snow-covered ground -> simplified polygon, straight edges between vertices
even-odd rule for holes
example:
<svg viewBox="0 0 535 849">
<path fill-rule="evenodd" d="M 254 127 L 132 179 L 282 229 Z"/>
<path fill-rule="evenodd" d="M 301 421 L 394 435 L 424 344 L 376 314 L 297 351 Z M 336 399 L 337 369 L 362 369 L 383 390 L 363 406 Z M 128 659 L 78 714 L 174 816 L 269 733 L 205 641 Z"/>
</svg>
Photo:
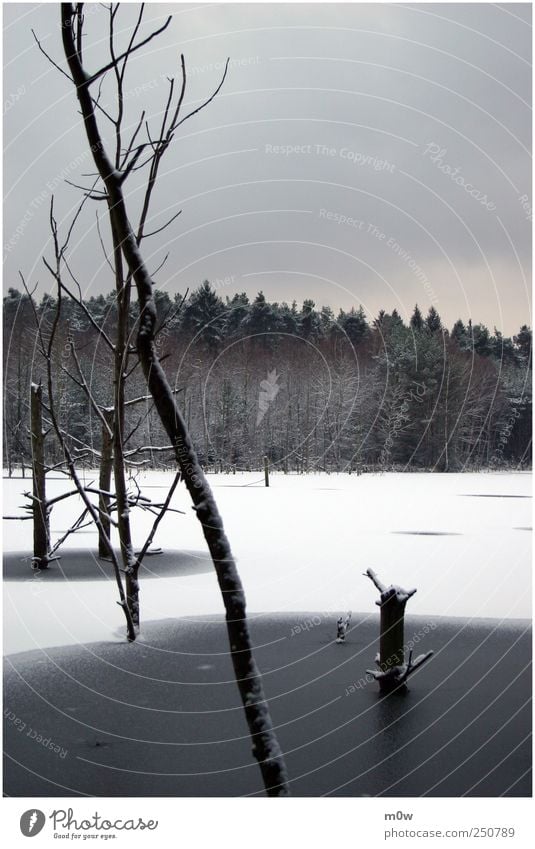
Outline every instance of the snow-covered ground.
<svg viewBox="0 0 535 849">
<path fill-rule="evenodd" d="M 270 488 L 264 488 L 262 474 L 209 475 L 238 564 L 246 592 L 249 610 L 254 614 L 299 611 L 360 611 L 375 617 L 377 591 L 362 573 L 371 565 L 383 580 L 418 589 L 407 613 L 431 616 L 526 618 L 531 616 L 531 473 L 428 474 L 362 474 L 272 475 Z M 124 638 L 124 617 L 117 604 L 115 583 L 105 580 L 54 580 L 32 575 L 28 561 L 23 560 L 31 548 L 31 522 L 4 521 L 4 552 L 20 552 L 22 573 L 26 569 L 28 579 L 4 582 L 4 652 L 10 653 L 34 648 Z M 223 608 L 214 573 L 206 569 L 206 545 L 185 489 L 180 485 L 171 506 L 184 510 L 186 515 L 170 514 L 162 521 L 154 544 L 166 550 L 193 551 L 192 564 L 198 555 L 202 569 L 179 577 L 142 578 L 141 612 L 144 620 L 222 613 Z M 30 487 L 30 480 L 4 479 L 4 515 L 21 514 L 22 492 Z M 52 532 L 55 540 L 81 511 L 72 498 L 53 507 Z M 89 529 L 69 539 L 62 550 L 61 569 L 69 576 L 69 549 L 96 550 L 96 534 Z M 163 499 L 172 474 L 150 473 L 141 478 L 145 494 L 157 501 Z M 134 544 L 141 545 L 153 519 L 148 512 L 133 512 Z M 48 497 L 70 488 L 66 480 L 49 480 Z M 147 559 L 145 567 L 158 574 L 157 556 Z M 98 474 L 86 472 L 86 483 L 98 481 Z"/>
</svg>

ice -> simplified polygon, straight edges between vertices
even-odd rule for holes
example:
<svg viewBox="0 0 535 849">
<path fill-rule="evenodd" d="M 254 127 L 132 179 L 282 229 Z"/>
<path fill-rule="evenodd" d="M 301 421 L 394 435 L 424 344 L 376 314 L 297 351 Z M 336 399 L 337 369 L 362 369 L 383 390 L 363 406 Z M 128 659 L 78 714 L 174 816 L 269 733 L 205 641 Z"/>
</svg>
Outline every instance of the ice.
<svg viewBox="0 0 535 849">
<path fill-rule="evenodd" d="M 406 614 L 525 619 L 531 615 L 531 474 L 524 472 L 443 474 L 431 473 L 379 474 L 270 474 L 270 488 L 265 488 L 262 472 L 208 475 L 236 558 L 247 597 L 247 609 L 253 617 L 274 612 L 331 611 L 338 616 L 348 609 L 377 617 L 377 590 L 363 574 L 371 566 L 385 583 L 418 588 Z M 47 582 L 46 577 L 33 578 L 29 561 L 20 565 L 28 580 L 4 582 L 5 653 L 35 648 L 124 638 L 124 615 L 116 603 L 118 591 L 112 580 Z M 203 571 L 197 574 L 149 579 L 140 574 L 141 621 L 222 613 L 223 607 L 215 573 Z M 160 525 L 154 543 L 165 551 L 186 549 L 206 558 L 206 544 L 184 484 L 179 485 L 170 506 L 184 510 L 186 515 L 168 514 Z M 4 521 L 4 550 L 30 554 L 29 522 Z M 52 538 L 57 539 L 82 510 L 74 497 L 55 504 L 51 516 Z M 18 515 L 31 480 L 4 479 L 4 515 Z M 150 472 L 140 477 L 144 494 L 162 502 L 174 473 Z M 83 534 L 71 536 L 62 548 L 61 568 L 69 575 L 68 549 L 96 551 L 97 535 L 88 529 Z M 134 509 L 131 515 L 134 547 L 140 548 L 153 522 L 153 515 Z M 68 479 L 54 478 L 46 483 L 49 498 L 69 489 Z M 146 566 L 158 574 L 158 557 L 149 558 Z M 97 472 L 85 472 L 86 483 L 96 480 Z"/>
</svg>

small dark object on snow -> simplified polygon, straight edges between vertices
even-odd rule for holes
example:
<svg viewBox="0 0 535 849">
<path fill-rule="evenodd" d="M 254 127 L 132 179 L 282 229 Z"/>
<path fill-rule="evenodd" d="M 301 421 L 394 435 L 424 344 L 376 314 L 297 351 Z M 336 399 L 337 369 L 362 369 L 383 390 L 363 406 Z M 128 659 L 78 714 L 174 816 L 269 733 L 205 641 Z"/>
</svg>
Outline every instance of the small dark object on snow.
<svg viewBox="0 0 535 849">
<path fill-rule="evenodd" d="M 351 612 L 350 610 L 345 618 L 340 616 L 337 621 L 337 635 L 336 642 L 341 643 L 345 642 L 345 638 L 347 630 L 348 630 L 351 618 Z"/>
</svg>

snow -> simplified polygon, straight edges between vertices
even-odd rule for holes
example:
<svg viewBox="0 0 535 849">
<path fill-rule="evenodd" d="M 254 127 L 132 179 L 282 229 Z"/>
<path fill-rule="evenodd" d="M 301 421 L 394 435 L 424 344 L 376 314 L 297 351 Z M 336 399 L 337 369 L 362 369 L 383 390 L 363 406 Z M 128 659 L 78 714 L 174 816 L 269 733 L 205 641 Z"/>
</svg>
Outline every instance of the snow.
<svg viewBox="0 0 535 849">
<path fill-rule="evenodd" d="M 329 611 L 338 614 L 349 609 L 377 617 L 377 590 L 363 573 L 371 566 L 385 584 L 416 587 L 418 591 L 408 603 L 407 614 L 517 619 L 531 616 L 531 473 L 399 474 L 324 474 L 298 475 L 270 474 L 270 487 L 265 489 L 262 472 L 208 476 L 244 583 L 248 610 L 255 616 L 276 612 Z M 20 552 L 21 569 L 27 568 L 27 580 L 4 582 L 4 652 L 105 640 L 124 640 L 125 625 L 114 583 L 108 580 L 49 581 L 32 575 L 27 557 L 30 553 L 31 535 L 28 522 L 4 521 L 4 552 Z M 186 515 L 168 514 L 162 521 L 153 544 L 168 554 L 174 550 L 195 552 L 204 568 L 176 577 L 141 578 L 141 621 L 222 613 L 223 607 L 215 573 L 206 570 L 206 543 L 185 487 L 180 484 L 170 506 L 184 510 Z M 73 497 L 55 504 L 51 516 L 52 540 L 66 530 L 82 509 Z M 31 480 L 4 479 L 4 515 L 18 515 Z M 139 477 L 145 495 L 162 502 L 174 473 L 152 472 Z M 82 548 L 96 552 L 97 534 L 88 528 L 81 534 L 70 537 L 62 548 L 61 568 L 69 572 L 68 550 Z M 140 548 L 153 522 L 152 514 L 133 509 L 131 518 L 135 548 Z M 69 489 L 68 479 L 48 479 L 47 493 L 50 498 Z M 145 567 L 158 574 L 158 555 L 145 560 Z M 99 478 L 97 472 L 84 472 L 87 485 Z M 97 560 L 101 568 L 112 569 L 109 565 Z"/>
</svg>

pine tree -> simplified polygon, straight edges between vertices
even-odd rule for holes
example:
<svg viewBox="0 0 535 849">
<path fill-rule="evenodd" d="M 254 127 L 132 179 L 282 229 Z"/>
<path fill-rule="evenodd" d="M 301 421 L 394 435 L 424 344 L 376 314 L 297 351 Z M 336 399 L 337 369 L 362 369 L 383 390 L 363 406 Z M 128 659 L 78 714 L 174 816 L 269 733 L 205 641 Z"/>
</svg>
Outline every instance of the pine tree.
<svg viewBox="0 0 535 849">
<path fill-rule="evenodd" d="M 423 329 L 424 321 L 420 310 L 417 303 L 412 314 L 410 321 L 410 326 L 415 332 L 419 332 Z"/>
<path fill-rule="evenodd" d="M 299 317 L 299 334 L 305 339 L 313 341 L 319 338 L 321 334 L 321 325 L 319 316 L 315 309 L 315 302 L 310 299 L 305 299 Z"/>
<path fill-rule="evenodd" d="M 250 309 L 249 297 L 243 292 L 236 294 L 230 300 L 227 296 L 226 302 L 224 332 L 226 337 L 232 337 L 240 335 L 243 323 L 246 322 Z"/>
<path fill-rule="evenodd" d="M 532 345 L 532 330 L 526 325 L 522 325 L 518 334 L 512 337 L 517 349 L 520 361 L 526 363 L 530 362 Z"/>
<path fill-rule="evenodd" d="M 490 355 L 492 349 L 489 332 L 485 325 L 481 324 L 477 324 L 473 326 L 472 333 L 472 340 L 473 348 L 478 355 L 486 357 Z"/>
<path fill-rule="evenodd" d="M 214 349 L 222 339 L 224 320 L 224 304 L 210 285 L 209 281 L 205 280 L 201 286 L 191 295 L 184 307 L 181 320 L 181 328 L 204 343 L 210 349 Z"/>
<path fill-rule="evenodd" d="M 368 326 L 365 314 L 361 305 L 357 311 L 353 306 L 348 313 L 344 313 L 342 318 L 338 320 L 343 330 L 352 345 L 357 345 L 366 337 L 368 330 Z"/>
<path fill-rule="evenodd" d="M 251 305 L 246 321 L 246 325 L 248 333 L 255 334 L 264 334 L 277 331 L 279 329 L 276 311 L 274 310 L 273 305 L 267 302 L 264 293 L 260 291 Z"/>
<path fill-rule="evenodd" d="M 281 332 L 289 334 L 296 334 L 298 330 L 298 322 L 297 311 L 295 301 L 291 307 L 284 301 L 280 306 L 278 312 L 278 322 Z"/>
<path fill-rule="evenodd" d="M 325 337 L 329 336 L 333 328 L 335 321 L 334 312 L 330 306 L 322 306 L 320 313 L 320 323 L 322 334 Z"/>
<path fill-rule="evenodd" d="M 429 333 L 434 333 L 438 332 L 442 330 L 442 323 L 439 315 L 436 309 L 432 305 L 428 312 L 428 314 L 425 320 L 425 324 L 426 328 Z"/>
<path fill-rule="evenodd" d="M 461 350 L 466 349 L 467 345 L 467 331 L 465 326 L 462 320 L 458 319 L 453 326 L 451 332 L 451 339 L 455 341 L 458 345 Z"/>
</svg>

